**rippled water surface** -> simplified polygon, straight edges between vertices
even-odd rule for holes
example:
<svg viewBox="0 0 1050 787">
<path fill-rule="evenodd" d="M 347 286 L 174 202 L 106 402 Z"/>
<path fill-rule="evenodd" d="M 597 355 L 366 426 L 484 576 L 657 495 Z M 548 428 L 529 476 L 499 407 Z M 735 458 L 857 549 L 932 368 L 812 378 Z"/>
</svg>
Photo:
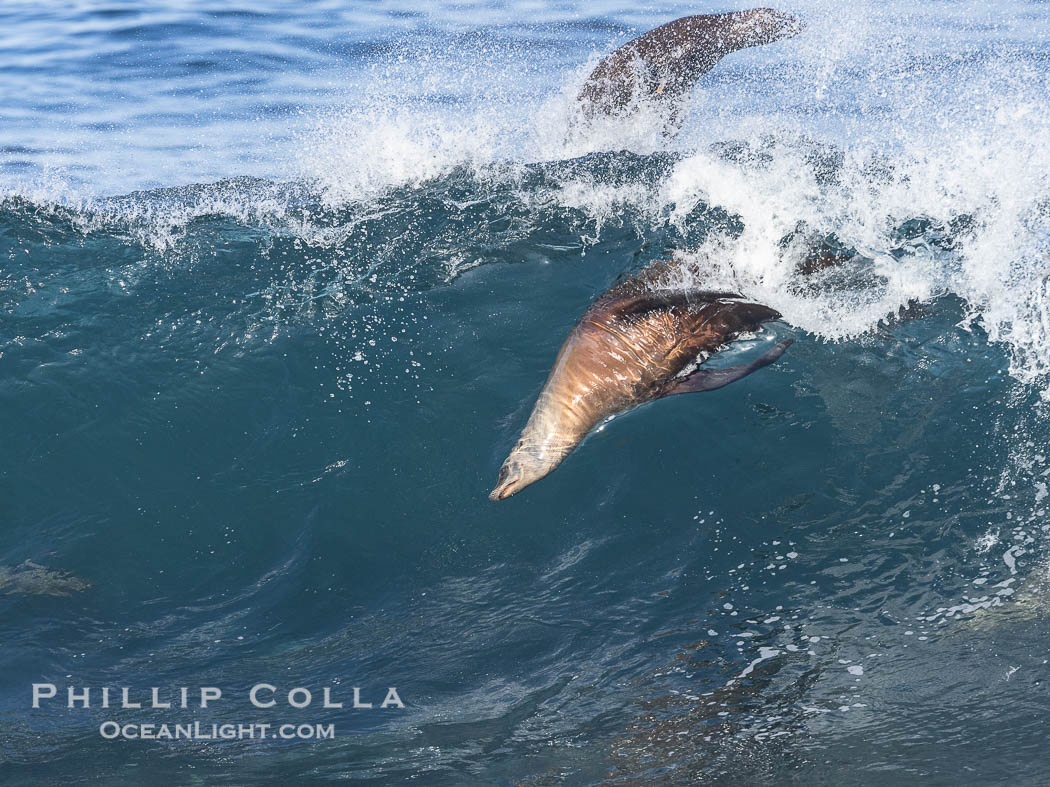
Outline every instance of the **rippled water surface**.
<svg viewBox="0 0 1050 787">
<path fill-rule="evenodd" d="M 791 5 L 808 23 L 800 37 L 727 57 L 694 91 L 681 135 L 669 139 L 645 116 L 580 128 L 573 97 L 600 55 L 658 23 L 716 6 L 538 3 L 9 3 L 0 8 L 0 766 L 4 783 L 204 783 L 638 784 L 1043 784 L 1050 778 L 1050 545 L 1048 539 L 1050 340 L 1050 6 L 1043 2 L 813 3 Z M 501 504 L 486 499 L 565 337 L 587 305 L 622 275 L 671 257 L 687 286 L 735 290 L 784 316 L 725 353 L 750 357 L 774 337 L 796 340 L 779 363 L 720 391 L 647 404 L 603 426 L 550 477 Z M 103 740 L 100 724 L 334 723 L 334 740 Z M 203 710 L 65 706 L 66 687 L 132 687 L 132 701 L 221 686 L 224 699 Z M 842 252 L 849 262 L 808 277 L 795 272 L 814 242 Z M 254 709 L 247 691 L 260 681 L 278 686 L 278 706 Z M 353 709 L 354 686 L 377 707 L 394 685 L 406 707 Z M 59 699 L 32 709 L 31 684 L 55 683 Z M 309 687 L 315 702 L 298 710 L 283 700 L 292 687 Z M 326 686 L 343 709 L 320 706 Z"/>
</svg>

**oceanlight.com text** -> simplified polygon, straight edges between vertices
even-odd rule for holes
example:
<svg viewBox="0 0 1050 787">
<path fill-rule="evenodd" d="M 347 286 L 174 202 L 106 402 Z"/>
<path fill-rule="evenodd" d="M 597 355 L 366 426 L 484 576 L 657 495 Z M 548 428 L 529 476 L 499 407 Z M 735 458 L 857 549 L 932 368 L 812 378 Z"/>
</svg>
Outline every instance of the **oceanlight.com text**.
<svg viewBox="0 0 1050 787">
<path fill-rule="evenodd" d="M 115 721 L 104 721 L 99 728 L 99 733 L 104 739 L 149 740 L 232 740 L 255 739 L 306 740 L 330 740 L 335 738 L 335 724 L 304 723 L 272 724 L 268 723 L 210 724 L 198 722 L 173 724 L 161 723 L 119 723 Z"/>
</svg>

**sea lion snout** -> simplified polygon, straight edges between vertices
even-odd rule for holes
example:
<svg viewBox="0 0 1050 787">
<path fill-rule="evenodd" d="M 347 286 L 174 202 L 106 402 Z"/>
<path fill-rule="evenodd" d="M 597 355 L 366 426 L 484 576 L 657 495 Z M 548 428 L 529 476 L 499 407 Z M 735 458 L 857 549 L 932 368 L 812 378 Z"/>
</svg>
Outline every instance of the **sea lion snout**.
<svg viewBox="0 0 1050 787">
<path fill-rule="evenodd" d="M 516 490 L 512 488 L 514 479 L 510 479 L 510 469 L 506 463 L 500 469 L 496 487 L 489 493 L 489 499 L 493 501 L 499 501 L 514 494 Z"/>
</svg>

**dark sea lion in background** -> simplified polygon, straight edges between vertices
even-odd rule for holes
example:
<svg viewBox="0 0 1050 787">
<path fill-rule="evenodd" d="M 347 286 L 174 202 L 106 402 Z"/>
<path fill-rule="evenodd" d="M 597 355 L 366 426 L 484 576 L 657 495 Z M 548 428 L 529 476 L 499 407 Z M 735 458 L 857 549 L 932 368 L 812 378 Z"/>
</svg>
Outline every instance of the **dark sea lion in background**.
<svg viewBox="0 0 1050 787">
<path fill-rule="evenodd" d="M 68 596 L 75 592 L 81 592 L 91 587 L 90 583 L 65 572 L 57 571 L 35 563 L 29 559 L 17 566 L 0 566 L 0 596 L 19 594 L 47 596 Z"/>
<path fill-rule="evenodd" d="M 490 500 L 503 500 L 552 472 L 592 429 L 607 418 L 644 403 L 675 394 L 708 391 L 723 387 L 777 360 L 792 342 L 784 340 L 750 363 L 721 369 L 691 368 L 741 334 L 755 329 L 763 322 L 780 318 L 779 313 L 769 307 L 743 301 L 735 294 L 704 291 L 661 291 L 652 289 L 652 281 L 660 266 L 612 287 L 587 310 L 564 343 L 519 440 L 502 467 Z"/>
<path fill-rule="evenodd" d="M 786 13 L 766 8 L 725 13 L 683 17 L 654 29 L 632 40 L 605 57 L 589 76 L 578 97 L 587 112 L 611 115 L 621 114 L 637 104 L 640 99 L 653 98 L 669 103 L 674 123 L 685 96 L 698 79 L 713 68 L 723 56 L 738 50 L 791 37 L 803 30 L 801 21 Z"/>
</svg>

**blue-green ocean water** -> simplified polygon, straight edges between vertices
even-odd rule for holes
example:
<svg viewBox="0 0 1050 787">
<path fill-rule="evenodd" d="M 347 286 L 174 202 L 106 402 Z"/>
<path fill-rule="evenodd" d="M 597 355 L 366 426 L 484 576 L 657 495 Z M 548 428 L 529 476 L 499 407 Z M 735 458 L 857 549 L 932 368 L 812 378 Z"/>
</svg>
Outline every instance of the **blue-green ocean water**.
<svg viewBox="0 0 1050 787">
<path fill-rule="evenodd" d="M 1050 7 L 1045 3 L 792 3 L 808 24 L 799 38 L 729 57 L 696 88 L 682 135 L 669 140 L 643 118 L 580 130 L 572 96 L 599 56 L 643 29 L 710 6 L 551 3 L 12 3 L 0 7 L 0 773 L 3 784 L 304 784 L 331 781 L 440 784 L 1044 784 L 1050 777 L 1050 623 L 1047 414 L 1050 362 Z M 781 362 L 723 390 L 648 404 L 605 425 L 548 478 L 501 504 L 486 499 L 566 334 L 589 303 L 620 276 L 670 255 L 699 267 L 704 285 L 731 287 L 785 315 L 729 357 L 773 336 L 796 340 Z M 99 727 L 106 724 L 334 724 L 334 740 L 105 740 Z M 224 696 L 205 709 L 101 708 L 102 686 L 146 705 L 214 685 Z M 819 239 L 857 253 L 846 267 L 809 278 L 793 273 L 809 242 Z M 275 708 L 253 708 L 247 691 L 260 682 L 278 687 Z M 91 708 L 66 707 L 66 687 L 91 688 Z M 58 697 L 32 709 L 32 683 L 55 683 Z M 284 701 L 295 686 L 314 693 L 307 709 Z M 406 707 L 377 707 L 392 685 Z M 354 687 L 377 708 L 352 709 Z M 343 709 L 320 707 L 325 687 Z"/>
</svg>

